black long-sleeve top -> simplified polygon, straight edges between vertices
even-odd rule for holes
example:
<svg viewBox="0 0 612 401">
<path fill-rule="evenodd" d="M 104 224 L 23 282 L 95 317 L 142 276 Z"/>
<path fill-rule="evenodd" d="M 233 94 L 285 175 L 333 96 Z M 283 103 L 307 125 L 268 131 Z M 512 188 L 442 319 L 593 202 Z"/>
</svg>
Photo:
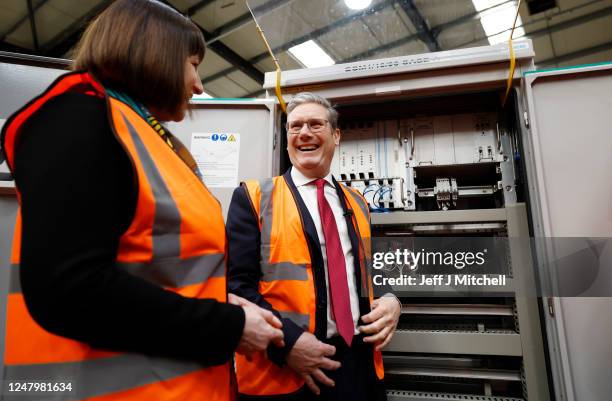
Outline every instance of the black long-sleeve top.
<svg viewBox="0 0 612 401">
<path fill-rule="evenodd" d="M 81 341 L 99 348 L 194 360 L 208 365 L 219 364 L 229 360 L 241 337 L 245 318 L 242 308 L 213 300 L 186 298 L 145 281 L 117 268 L 115 263 L 120 237 L 131 223 L 136 207 L 137 189 L 133 169 L 128 156 L 111 131 L 104 99 L 74 93 L 59 96 L 46 103 L 25 125 L 16 146 L 14 176 L 22 199 L 22 241 L 20 267 L 22 292 L 31 315 L 42 327 L 53 333 Z"/>
</svg>

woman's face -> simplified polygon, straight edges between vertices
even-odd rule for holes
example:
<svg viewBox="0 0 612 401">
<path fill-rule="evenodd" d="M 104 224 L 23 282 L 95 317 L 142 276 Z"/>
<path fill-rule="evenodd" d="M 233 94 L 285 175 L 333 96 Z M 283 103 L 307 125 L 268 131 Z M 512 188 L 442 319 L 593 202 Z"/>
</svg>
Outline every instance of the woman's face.
<svg viewBox="0 0 612 401">
<path fill-rule="evenodd" d="M 200 58 L 196 55 L 192 55 L 187 58 L 184 66 L 185 70 L 184 74 L 185 78 L 185 95 L 180 110 L 175 113 L 170 113 L 166 111 L 157 110 L 151 109 L 152 113 L 161 121 L 181 121 L 185 116 L 188 107 L 189 101 L 194 94 L 203 94 L 203 86 L 198 73 L 197 69 L 200 63 Z"/>
<path fill-rule="evenodd" d="M 203 86 L 201 80 L 197 71 L 197 69 L 201 61 L 197 55 L 191 55 L 187 60 L 185 66 L 185 77 L 186 99 L 184 106 L 184 111 L 187 109 L 188 103 L 191 98 L 194 94 L 198 94 L 198 95 L 203 93 Z"/>
</svg>

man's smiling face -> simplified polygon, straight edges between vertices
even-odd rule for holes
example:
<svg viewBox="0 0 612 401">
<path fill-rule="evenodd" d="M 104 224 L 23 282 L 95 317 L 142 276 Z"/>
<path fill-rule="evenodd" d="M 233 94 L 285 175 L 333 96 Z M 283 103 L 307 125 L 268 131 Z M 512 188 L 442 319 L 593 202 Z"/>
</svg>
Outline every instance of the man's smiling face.
<svg viewBox="0 0 612 401">
<path fill-rule="evenodd" d="M 341 139 L 339 130 L 332 130 L 328 117 L 327 109 L 321 105 L 314 103 L 306 103 L 298 106 L 288 115 L 287 122 L 288 127 L 294 127 L 296 132 L 292 133 L 291 129 L 287 132 L 288 145 L 287 149 L 293 166 L 306 176 L 313 178 L 323 178 L 329 173 L 335 149 Z"/>
</svg>

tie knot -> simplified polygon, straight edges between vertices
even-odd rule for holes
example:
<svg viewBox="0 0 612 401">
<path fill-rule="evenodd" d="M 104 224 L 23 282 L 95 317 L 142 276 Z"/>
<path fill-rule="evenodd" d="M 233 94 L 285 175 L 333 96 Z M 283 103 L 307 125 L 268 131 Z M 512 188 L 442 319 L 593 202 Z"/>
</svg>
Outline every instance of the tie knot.
<svg viewBox="0 0 612 401">
<path fill-rule="evenodd" d="M 326 180 L 322 178 L 321 178 L 314 180 L 310 183 L 314 183 L 316 186 L 318 190 L 320 190 L 325 187 Z"/>
</svg>

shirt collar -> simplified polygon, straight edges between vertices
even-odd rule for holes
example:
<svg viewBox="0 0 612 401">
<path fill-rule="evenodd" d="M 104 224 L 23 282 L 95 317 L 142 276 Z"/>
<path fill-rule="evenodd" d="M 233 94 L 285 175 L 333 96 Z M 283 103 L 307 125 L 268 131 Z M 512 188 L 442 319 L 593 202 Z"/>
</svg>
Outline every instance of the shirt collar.
<svg viewBox="0 0 612 401">
<path fill-rule="evenodd" d="M 314 178 L 305 176 L 301 171 L 294 167 L 291 167 L 291 177 L 296 187 L 298 187 L 306 185 L 317 179 L 316 177 Z M 329 183 L 332 187 L 334 186 L 333 182 L 332 173 L 330 171 L 324 178 L 328 184 Z"/>
</svg>

